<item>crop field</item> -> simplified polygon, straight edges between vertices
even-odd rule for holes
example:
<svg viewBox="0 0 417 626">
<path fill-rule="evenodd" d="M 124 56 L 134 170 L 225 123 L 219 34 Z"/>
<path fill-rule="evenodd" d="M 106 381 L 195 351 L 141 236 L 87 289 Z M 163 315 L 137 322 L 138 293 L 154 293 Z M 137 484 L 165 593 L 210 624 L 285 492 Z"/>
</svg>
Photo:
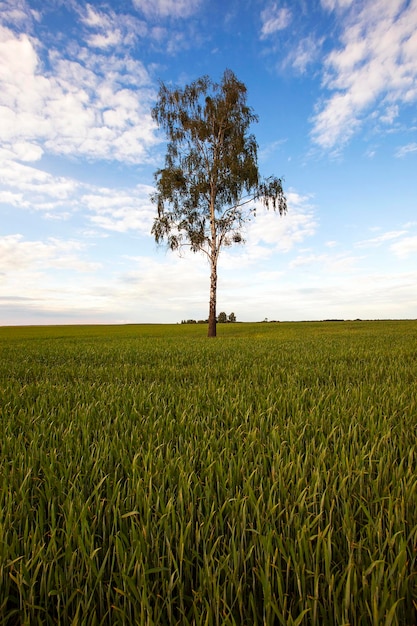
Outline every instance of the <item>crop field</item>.
<svg viewBox="0 0 417 626">
<path fill-rule="evenodd" d="M 304 625 L 397 625 L 417 625 L 417 321 L 355 322 L 225 324 L 218 327 L 218 339 L 206 339 L 206 325 L 73 326 L 0 328 L 0 626 L 71 625 L 209 626 Z"/>
</svg>

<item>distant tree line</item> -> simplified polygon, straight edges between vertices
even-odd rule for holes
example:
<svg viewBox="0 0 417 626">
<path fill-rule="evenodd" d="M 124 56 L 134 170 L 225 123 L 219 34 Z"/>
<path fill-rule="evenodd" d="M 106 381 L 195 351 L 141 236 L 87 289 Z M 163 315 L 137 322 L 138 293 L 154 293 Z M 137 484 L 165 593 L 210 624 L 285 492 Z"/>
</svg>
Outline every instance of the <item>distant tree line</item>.
<svg viewBox="0 0 417 626">
<path fill-rule="evenodd" d="M 235 323 L 236 321 L 236 316 L 234 312 L 233 312 L 228 315 L 224 312 L 220 312 L 217 318 L 217 322 L 220 323 Z"/>
<path fill-rule="evenodd" d="M 228 315 L 224 312 L 220 312 L 217 318 L 217 323 L 234 323 L 237 321 L 235 313 L 233 312 Z M 189 319 L 185 320 L 181 320 L 181 324 L 207 324 L 209 320 L 208 319 L 202 320 Z"/>
</svg>

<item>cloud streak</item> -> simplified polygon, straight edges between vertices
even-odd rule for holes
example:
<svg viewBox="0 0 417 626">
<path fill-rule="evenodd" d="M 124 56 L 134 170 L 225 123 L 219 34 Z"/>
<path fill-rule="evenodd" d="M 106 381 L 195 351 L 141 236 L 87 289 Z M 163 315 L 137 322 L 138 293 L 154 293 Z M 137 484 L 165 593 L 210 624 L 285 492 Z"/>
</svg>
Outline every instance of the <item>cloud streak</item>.
<svg viewBox="0 0 417 626">
<path fill-rule="evenodd" d="M 407 156 L 412 153 L 417 152 L 417 142 L 412 142 L 398 148 L 395 153 L 395 157 L 398 158 L 403 158 Z"/>
<path fill-rule="evenodd" d="M 278 32 L 287 28 L 291 21 L 292 17 L 290 10 L 286 7 L 280 7 L 275 3 L 270 5 L 261 12 L 261 21 L 262 25 L 261 30 L 261 39 L 265 39 Z"/>
<path fill-rule="evenodd" d="M 194 14 L 198 9 L 201 3 L 201 0 L 133 0 L 134 6 L 149 18 L 155 18 L 159 17 L 166 18 L 171 17 L 184 19 Z"/>
</svg>

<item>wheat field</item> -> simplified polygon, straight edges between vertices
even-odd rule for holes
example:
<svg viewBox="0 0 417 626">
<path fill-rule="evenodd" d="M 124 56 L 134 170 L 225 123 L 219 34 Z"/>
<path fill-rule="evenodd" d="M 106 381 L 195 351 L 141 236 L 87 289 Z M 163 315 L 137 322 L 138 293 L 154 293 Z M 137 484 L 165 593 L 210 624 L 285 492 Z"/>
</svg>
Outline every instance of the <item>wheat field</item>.
<svg viewBox="0 0 417 626">
<path fill-rule="evenodd" d="M 0 625 L 202 625 L 335 625 L 417 625 L 417 321 L 355 322 L 227 324 L 219 326 L 217 340 L 207 340 L 205 325 L 72 326 L 0 328 Z"/>
</svg>

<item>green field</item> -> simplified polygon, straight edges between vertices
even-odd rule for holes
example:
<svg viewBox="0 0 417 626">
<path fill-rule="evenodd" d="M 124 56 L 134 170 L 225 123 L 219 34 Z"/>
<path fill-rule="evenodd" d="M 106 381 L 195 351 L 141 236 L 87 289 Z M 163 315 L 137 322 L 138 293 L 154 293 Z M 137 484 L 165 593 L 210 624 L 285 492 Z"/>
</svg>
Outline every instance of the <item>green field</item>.
<svg viewBox="0 0 417 626">
<path fill-rule="evenodd" d="M 0 625 L 246 625 L 417 625 L 417 321 L 359 322 L 227 324 L 219 326 L 217 340 L 206 339 L 206 325 L 37 327 L 0 328 Z"/>
</svg>

